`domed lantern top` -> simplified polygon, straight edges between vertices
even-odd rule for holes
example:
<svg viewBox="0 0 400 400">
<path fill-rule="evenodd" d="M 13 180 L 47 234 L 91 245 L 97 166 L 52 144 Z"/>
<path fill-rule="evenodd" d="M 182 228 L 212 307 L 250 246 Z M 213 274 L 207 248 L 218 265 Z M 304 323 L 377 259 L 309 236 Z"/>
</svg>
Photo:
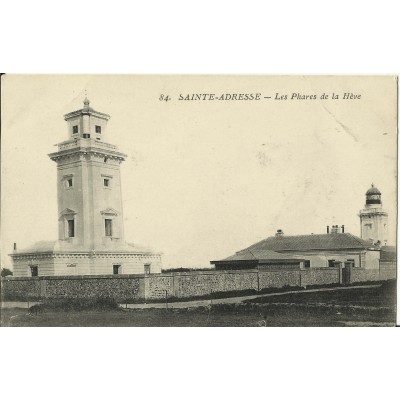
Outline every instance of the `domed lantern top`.
<svg viewBox="0 0 400 400">
<path fill-rule="evenodd" d="M 371 186 L 366 193 L 366 204 L 381 204 L 381 193 L 378 188 L 373 185 L 375 184 L 371 184 Z"/>
</svg>

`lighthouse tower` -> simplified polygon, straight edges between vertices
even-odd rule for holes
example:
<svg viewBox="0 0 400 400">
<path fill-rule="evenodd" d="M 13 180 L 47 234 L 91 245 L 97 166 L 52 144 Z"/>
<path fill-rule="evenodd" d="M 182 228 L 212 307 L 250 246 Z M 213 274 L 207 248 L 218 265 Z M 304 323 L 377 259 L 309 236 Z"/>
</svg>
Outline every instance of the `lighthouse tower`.
<svg viewBox="0 0 400 400">
<path fill-rule="evenodd" d="M 365 240 L 373 240 L 374 244 L 386 245 L 388 240 L 388 229 L 387 225 L 388 221 L 388 213 L 382 209 L 381 193 L 377 187 L 376 188 L 373 183 L 366 193 L 366 201 L 365 208 L 359 212 L 361 232 L 361 238 Z"/>
<path fill-rule="evenodd" d="M 107 142 L 107 123 L 111 116 L 94 110 L 86 97 L 83 108 L 66 114 L 64 118 L 67 123 L 67 140 L 58 144 L 58 150 L 48 155 L 57 165 L 58 233 L 58 240 L 49 242 L 45 241 L 38 242 L 29 248 L 20 250 L 15 249 L 11 256 L 14 268 L 14 276 L 50 276 L 83 275 L 144 274 L 161 272 L 161 253 L 154 252 L 148 248 L 136 246 L 125 241 L 122 203 L 120 167 L 126 155 L 118 150 L 116 146 Z"/>
<path fill-rule="evenodd" d="M 111 116 L 96 111 L 90 107 L 89 99 L 85 99 L 83 108 L 65 115 L 63 119 L 67 120 L 68 140 L 58 144 L 58 151 L 48 156 L 57 163 L 58 218 L 58 235 L 62 249 L 79 248 L 87 250 L 110 250 L 124 247 L 124 233 L 121 192 L 120 165 L 125 159 L 126 155 L 118 151 L 116 146 L 106 142 L 107 134 L 107 122 Z"/>
</svg>

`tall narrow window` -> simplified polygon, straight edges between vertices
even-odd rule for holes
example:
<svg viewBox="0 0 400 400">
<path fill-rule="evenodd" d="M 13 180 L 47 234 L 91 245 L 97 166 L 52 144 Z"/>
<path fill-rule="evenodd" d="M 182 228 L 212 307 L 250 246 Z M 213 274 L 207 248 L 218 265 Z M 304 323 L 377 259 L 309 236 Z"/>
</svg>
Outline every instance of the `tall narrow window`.
<svg viewBox="0 0 400 400">
<path fill-rule="evenodd" d="M 112 220 L 110 219 L 105 219 L 105 236 L 110 236 L 108 237 L 112 236 Z"/>
<path fill-rule="evenodd" d="M 101 134 L 101 126 L 96 125 L 95 128 L 95 132 L 99 134 Z"/>
<path fill-rule="evenodd" d="M 38 266 L 30 266 L 31 272 L 31 276 L 33 277 L 38 276 Z"/>
<path fill-rule="evenodd" d="M 113 274 L 115 275 L 119 274 L 120 269 L 121 265 L 113 265 Z"/>
<path fill-rule="evenodd" d="M 77 134 L 78 132 L 78 125 L 75 125 L 71 128 L 73 128 L 73 134 Z"/>
<path fill-rule="evenodd" d="M 145 275 L 149 275 L 150 273 L 150 268 L 151 264 L 144 264 L 144 269 Z"/>
<path fill-rule="evenodd" d="M 110 179 L 108 178 L 104 178 L 104 187 L 109 187 L 110 185 Z"/>
<path fill-rule="evenodd" d="M 68 237 L 75 237 L 74 226 L 74 222 L 76 222 L 72 219 L 73 220 L 68 220 Z"/>
<path fill-rule="evenodd" d="M 66 184 L 67 182 L 67 187 L 69 188 L 73 187 L 73 180 L 74 179 L 70 178 L 68 180 L 67 178 Z"/>
</svg>

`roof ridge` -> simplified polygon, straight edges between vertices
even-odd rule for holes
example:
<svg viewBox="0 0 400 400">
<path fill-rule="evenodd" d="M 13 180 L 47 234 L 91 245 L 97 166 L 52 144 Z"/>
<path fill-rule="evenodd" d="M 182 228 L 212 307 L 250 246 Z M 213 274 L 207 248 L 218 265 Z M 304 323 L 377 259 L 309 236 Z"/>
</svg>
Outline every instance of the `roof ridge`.
<svg viewBox="0 0 400 400">
<path fill-rule="evenodd" d="M 304 248 L 316 250 L 339 248 L 343 249 L 348 248 L 361 249 L 375 248 L 371 243 L 349 232 L 338 233 L 331 234 L 325 233 L 296 235 L 278 236 L 280 237 L 270 236 L 262 240 L 239 251 L 238 253 L 248 252 L 253 255 L 259 250 L 267 250 L 275 252 L 279 252 Z"/>
<path fill-rule="evenodd" d="M 359 243 L 362 245 L 365 245 L 369 242 L 365 240 L 361 238 L 360 238 L 349 232 L 346 232 L 346 234 L 350 236 L 354 239 Z"/>
</svg>

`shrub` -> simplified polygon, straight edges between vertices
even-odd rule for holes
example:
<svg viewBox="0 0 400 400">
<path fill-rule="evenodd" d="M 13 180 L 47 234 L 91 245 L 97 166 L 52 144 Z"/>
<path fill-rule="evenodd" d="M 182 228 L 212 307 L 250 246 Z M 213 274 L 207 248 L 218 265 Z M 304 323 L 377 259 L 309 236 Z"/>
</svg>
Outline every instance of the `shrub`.
<svg viewBox="0 0 400 400">
<path fill-rule="evenodd" d="M 12 276 L 13 274 L 13 273 L 10 269 L 6 268 L 1 268 L 1 277 Z"/>
</svg>

